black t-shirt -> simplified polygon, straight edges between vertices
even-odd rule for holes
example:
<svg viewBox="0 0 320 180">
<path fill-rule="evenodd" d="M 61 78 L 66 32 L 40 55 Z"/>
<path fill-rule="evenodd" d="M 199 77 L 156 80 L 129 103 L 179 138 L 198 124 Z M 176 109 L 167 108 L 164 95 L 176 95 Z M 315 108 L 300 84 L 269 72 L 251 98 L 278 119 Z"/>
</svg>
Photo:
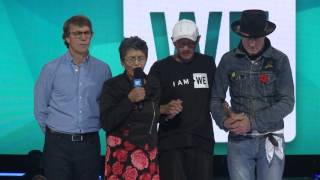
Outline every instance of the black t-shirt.
<svg viewBox="0 0 320 180">
<path fill-rule="evenodd" d="M 212 122 L 209 107 L 210 106 L 211 88 L 213 83 L 213 79 L 216 67 L 213 58 L 209 56 L 197 53 L 196 53 L 193 60 L 188 63 L 184 63 L 178 62 L 171 56 L 156 62 L 151 68 L 149 75 L 157 80 L 160 84 L 161 89 L 160 104 L 166 104 L 174 99 L 181 99 L 183 102 L 183 111 L 174 118 L 167 121 L 162 118 L 159 129 L 159 151 L 167 150 L 173 148 L 194 146 L 198 146 L 203 149 L 209 152 L 213 151 L 214 140 Z"/>
</svg>

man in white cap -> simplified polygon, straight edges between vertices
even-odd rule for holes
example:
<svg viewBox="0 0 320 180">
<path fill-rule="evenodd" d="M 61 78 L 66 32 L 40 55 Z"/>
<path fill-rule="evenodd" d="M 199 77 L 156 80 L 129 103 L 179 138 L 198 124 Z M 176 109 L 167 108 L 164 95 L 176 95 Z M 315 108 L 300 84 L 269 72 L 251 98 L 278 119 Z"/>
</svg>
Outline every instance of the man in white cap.
<svg viewBox="0 0 320 180">
<path fill-rule="evenodd" d="M 293 80 L 288 57 L 283 53 L 272 47 L 270 41 L 266 36 L 275 30 L 276 25 L 268 20 L 265 12 L 261 10 L 246 10 L 242 12 L 240 20 L 234 22 L 231 27 L 234 32 L 241 36 L 241 41 L 238 47 L 223 55 L 216 72 L 215 79 L 215 84 L 213 88 L 211 102 L 211 113 L 217 124 L 221 128 L 229 132 L 228 143 L 228 169 L 231 180 L 281 180 L 284 167 L 284 140 L 283 131 L 284 125 L 283 118 L 291 112 L 294 106 L 294 93 Z M 230 91 L 231 101 L 231 107 L 227 107 L 224 103 L 228 87 Z"/>
<path fill-rule="evenodd" d="M 159 157 L 160 175 L 161 179 L 170 180 L 193 180 L 197 179 L 206 180 L 213 180 L 213 150 L 214 140 L 212 124 L 209 108 L 210 93 L 216 67 L 212 57 L 195 52 L 195 49 L 199 41 L 200 37 L 198 29 L 195 23 L 189 20 L 183 19 L 176 23 L 173 30 L 172 39 L 174 45 L 176 49 L 175 54 L 157 62 L 152 66 L 149 75 L 159 82 L 161 87 L 160 110 L 162 117 L 160 121 L 159 134 Z"/>
</svg>

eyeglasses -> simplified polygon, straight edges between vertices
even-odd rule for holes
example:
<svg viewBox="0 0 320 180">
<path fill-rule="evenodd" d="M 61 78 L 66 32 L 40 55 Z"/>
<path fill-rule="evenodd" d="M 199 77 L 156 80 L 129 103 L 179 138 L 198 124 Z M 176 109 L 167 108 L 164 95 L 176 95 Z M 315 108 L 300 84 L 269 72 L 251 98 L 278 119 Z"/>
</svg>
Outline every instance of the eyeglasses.
<svg viewBox="0 0 320 180">
<path fill-rule="evenodd" d="M 79 39 L 82 37 L 83 34 L 86 38 L 90 38 L 92 36 L 92 32 L 90 31 L 77 31 L 73 32 L 70 32 L 71 35 Z"/>
<path fill-rule="evenodd" d="M 146 61 L 146 57 L 144 56 L 128 56 L 130 57 L 126 57 L 125 60 L 128 64 L 134 64 L 136 62 L 141 63 L 145 61 Z"/>
</svg>

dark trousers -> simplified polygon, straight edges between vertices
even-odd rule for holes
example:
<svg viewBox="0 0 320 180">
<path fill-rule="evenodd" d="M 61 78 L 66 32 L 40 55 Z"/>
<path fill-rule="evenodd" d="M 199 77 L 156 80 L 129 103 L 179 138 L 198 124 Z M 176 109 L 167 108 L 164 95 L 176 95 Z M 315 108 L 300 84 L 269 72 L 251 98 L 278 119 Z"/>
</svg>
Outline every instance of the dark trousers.
<svg viewBox="0 0 320 180">
<path fill-rule="evenodd" d="M 99 176 L 101 159 L 100 154 L 100 144 L 99 137 L 98 133 L 92 133 L 88 135 L 72 137 L 71 135 L 64 134 L 52 132 L 49 130 L 46 131 L 43 159 L 44 157 L 44 173 L 48 180 L 98 180 Z"/>
<path fill-rule="evenodd" d="M 159 155 L 159 160 L 160 176 L 161 180 L 213 180 L 213 154 L 204 151 L 199 148 L 193 147 L 184 148 L 174 149 L 162 152 Z"/>
</svg>

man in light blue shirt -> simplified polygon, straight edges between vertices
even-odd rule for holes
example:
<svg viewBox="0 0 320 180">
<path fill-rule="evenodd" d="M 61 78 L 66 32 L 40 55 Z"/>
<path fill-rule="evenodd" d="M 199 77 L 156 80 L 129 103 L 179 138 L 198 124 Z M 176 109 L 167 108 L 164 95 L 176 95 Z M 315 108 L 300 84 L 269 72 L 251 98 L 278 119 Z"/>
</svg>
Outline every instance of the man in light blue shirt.
<svg viewBox="0 0 320 180">
<path fill-rule="evenodd" d="M 34 95 L 34 110 L 35 116 L 42 130 L 45 134 L 44 157 L 44 172 L 46 177 L 50 180 L 66 180 L 75 179 L 79 180 L 98 179 L 100 167 L 100 145 L 98 133 L 100 128 L 99 111 L 99 98 L 104 81 L 111 78 L 111 72 L 108 65 L 90 55 L 88 50 L 93 33 L 90 20 L 84 16 L 73 16 L 65 22 L 63 29 L 63 36 L 64 42 L 68 49 L 68 52 L 45 65 L 35 86 Z"/>
</svg>

